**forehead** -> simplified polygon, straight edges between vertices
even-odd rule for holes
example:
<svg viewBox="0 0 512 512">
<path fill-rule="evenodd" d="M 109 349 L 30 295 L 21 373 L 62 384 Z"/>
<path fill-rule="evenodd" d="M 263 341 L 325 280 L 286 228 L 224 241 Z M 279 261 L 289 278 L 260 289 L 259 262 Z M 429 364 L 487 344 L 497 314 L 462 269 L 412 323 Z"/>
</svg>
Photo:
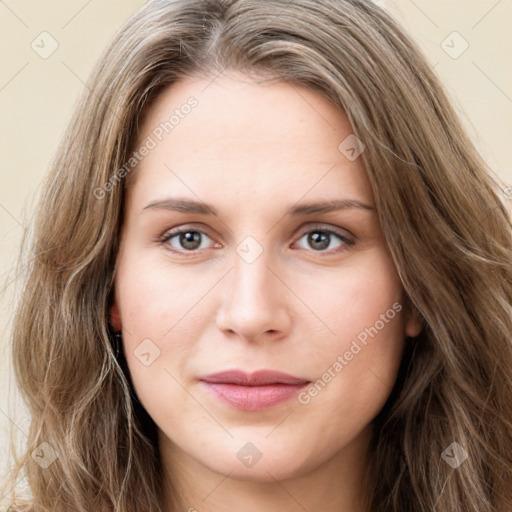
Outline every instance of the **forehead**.
<svg viewBox="0 0 512 512">
<path fill-rule="evenodd" d="M 158 190 L 181 194 L 202 193 L 211 196 L 217 191 L 220 199 L 228 201 L 227 192 L 253 200 L 258 198 L 279 199 L 284 194 L 297 199 L 314 190 L 317 195 L 327 193 L 333 195 L 338 192 L 372 201 L 372 194 L 361 157 L 351 161 L 338 146 L 348 137 L 353 136 L 350 124 L 345 114 L 319 93 L 300 85 L 281 82 L 258 83 L 243 75 L 231 73 L 216 78 L 190 77 L 181 80 L 164 89 L 145 114 L 139 136 L 139 145 L 151 139 L 155 145 L 137 166 L 134 193 L 141 192 L 146 196 Z"/>
</svg>

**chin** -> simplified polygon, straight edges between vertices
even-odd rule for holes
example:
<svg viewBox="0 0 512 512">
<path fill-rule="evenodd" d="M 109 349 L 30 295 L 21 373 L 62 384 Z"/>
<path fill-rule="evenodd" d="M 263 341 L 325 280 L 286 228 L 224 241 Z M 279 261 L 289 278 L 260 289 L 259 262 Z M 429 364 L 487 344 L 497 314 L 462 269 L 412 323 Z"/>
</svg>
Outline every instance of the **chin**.
<svg viewBox="0 0 512 512">
<path fill-rule="evenodd" d="M 220 474 L 229 474 L 231 479 L 260 482 L 272 482 L 300 476 L 309 472 L 314 468 L 315 462 L 310 458 L 305 457 L 305 450 L 300 446 L 286 446 L 281 443 L 275 445 L 269 440 L 254 438 L 254 442 L 249 441 L 241 443 L 239 439 L 233 441 L 234 449 L 229 448 L 218 454 L 213 453 L 211 458 L 201 461 L 203 465 Z"/>
</svg>

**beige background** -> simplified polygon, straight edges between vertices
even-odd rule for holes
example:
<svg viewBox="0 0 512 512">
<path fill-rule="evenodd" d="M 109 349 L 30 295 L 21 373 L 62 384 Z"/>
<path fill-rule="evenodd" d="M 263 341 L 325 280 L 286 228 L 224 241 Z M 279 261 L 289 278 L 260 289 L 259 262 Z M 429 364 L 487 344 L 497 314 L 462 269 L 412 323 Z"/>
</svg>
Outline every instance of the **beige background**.
<svg viewBox="0 0 512 512">
<path fill-rule="evenodd" d="M 32 214 L 34 202 L 40 183 L 81 90 L 94 63 L 113 34 L 126 18 L 142 5 L 142 0 L 74 0 L 46 1 L 0 0 L 0 61 L 2 65 L 0 71 L 0 158 L 1 162 L 0 187 L 0 292 L 0 462 L 5 460 L 7 445 L 7 432 L 10 425 L 22 432 L 27 432 L 27 418 L 10 380 L 8 337 L 16 279 L 13 265 L 21 236 Z M 421 45 L 429 61 L 446 86 L 482 154 L 507 186 L 512 186 L 511 152 L 512 112 L 512 61 L 509 54 L 512 47 L 512 2 L 508 0 L 382 0 L 398 17 L 408 31 Z M 45 60 L 30 45 L 42 45 L 41 38 L 46 38 L 42 51 L 51 49 L 52 37 L 59 47 Z M 39 36 L 44 30 L 51 35 Z M 468 49 L 461 53 L 467 43 Z"/>
</svg>

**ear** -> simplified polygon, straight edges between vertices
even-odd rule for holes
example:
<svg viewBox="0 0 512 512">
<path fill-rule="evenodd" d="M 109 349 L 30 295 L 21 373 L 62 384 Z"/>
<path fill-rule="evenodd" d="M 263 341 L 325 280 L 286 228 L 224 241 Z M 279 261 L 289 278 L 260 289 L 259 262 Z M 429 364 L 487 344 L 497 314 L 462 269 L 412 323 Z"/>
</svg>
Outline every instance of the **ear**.
<svg viewBox="0 0 512 512">
<path fill-rule="evenodd" d="M 409 307 L 405 314 L 405 318 L 406 317 L 404 330 L 407 337 L 413 338 L 417 336 L 421 331 L 423 326 L 423 322 L 421 317 L 418 311 L 414 307 Z"/>
<path fill-rule="evenodd" d="M 114 329 L 115 333 L 121 330 L 121 321 L 119 313 L 119 310 L 117 302 L 115 295 L 114 296 L 113 303 L 111 307 L 109 312 L 110 314 L 110 323 Z"/>
</svg>

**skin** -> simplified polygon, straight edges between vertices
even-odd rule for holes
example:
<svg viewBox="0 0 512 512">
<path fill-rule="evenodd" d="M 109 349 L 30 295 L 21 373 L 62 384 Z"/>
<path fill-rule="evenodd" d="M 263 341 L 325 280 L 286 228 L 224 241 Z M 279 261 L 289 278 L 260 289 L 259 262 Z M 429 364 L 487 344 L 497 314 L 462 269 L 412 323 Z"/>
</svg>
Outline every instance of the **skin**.
<svg viewBox="0 0 512 512">
<path fill-rule="evenodd" d="M 351 161 L 337 147 L 353 131 L 344 113 L 315 91 L 286 83 L 258 84 L 239 74 L 226 72 L 211 83 L 202 77 L 189 77 L 165 89 L 143 118 L 139 139 L 143 141 L 192 95 L 199 104 L 141 161 L 129 184 L 111 315 L 114 328 L 122 331 L 125 356 L 137 396 L 157 425 L 165 478 L 168 485 L 161 510 L 216 511 L 364 511 L 362 477 L 369 456 L 367 448 L 372 432 L 371 422 L 387 400 L 396 376 L 406 336 L 415 337 L 421 330 L 420 320 L 402 308 L 349 362 L 306 405 L 295 398 L 261 412 L 239 410 L 217 400 L 197 381 L 200 375 L 235 368 L 246 370 L 275 369 L 316 382 L 348 349 L 359 334 L 371 326 L 396 303 L 403 305 L 403 288 L 382 234 L 376 210 L 352 208 L 298 217 L 284 216 L 288 206 L 331 199 L 353 199 L 375 208 L 373 193 L 361 157 Z M 163 207 L 145 208 L 149 203 L 173 196 L 212 203 L 219 215 L 176 212 Z M 263 252 L 249 264 L 236 251 L 247 236 L 253 237 Z M 194 248 L 176 236 L 164 242 L 157 239 L 178 226 L 200 234 Z M 236 453 L 250 441 L 263 456 L 250 468 L 241 462 Z M 145 348 L 159 356 L 146 366 L 136 355 L 140 343 L 147 338 Z M 321 248 L 307 237 L 319 231 L 327 237 Z M 323 231 L 327 227 L 338 231 L 354 245 Z"/>
</svg>

